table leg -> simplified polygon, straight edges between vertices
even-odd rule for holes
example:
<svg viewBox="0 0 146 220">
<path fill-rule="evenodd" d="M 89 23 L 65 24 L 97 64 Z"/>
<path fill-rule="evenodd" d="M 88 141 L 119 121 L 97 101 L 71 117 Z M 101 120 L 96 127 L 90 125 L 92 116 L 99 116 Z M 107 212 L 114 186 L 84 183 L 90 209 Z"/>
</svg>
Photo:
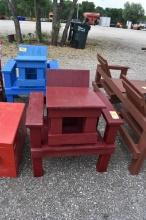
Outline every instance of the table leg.
<svg viewBox="0 0 146 220">
<path fill-rule="evenodd" d="M 30 136 L 31 148 L 31 152 L 32 154 L 32 150 L 39 149 L 41 149 L 42 144 L 41 146 L 42 141 L 41 136 L 42 128 L 40 127 L 32 127 L 34 128 L 30 130 Z M 32 161 L 33 173 L 35 177 L 39 177 L 43 175 L 43 167 L 41 155 L 40 154 L 38 158 L 37 158 L 33 156 L 33 153 L 31 157 L 32 159 Z"/>
<path fill-rule="evenodd" d="M 43 176 L 43 171 L 42 158 L 32 158 L 32 162 L 33 172 L 34 177 L 39 177 Z"/>
<path fill-rule="evenodd" d="M 99 172 L 106 172 L 108 167 L 108 166 L 111 156 L 112 155 L 108 154 L 106 155 L 99 155 L 98 161 L 96 165 L 96 170 Z"/>
</svg>

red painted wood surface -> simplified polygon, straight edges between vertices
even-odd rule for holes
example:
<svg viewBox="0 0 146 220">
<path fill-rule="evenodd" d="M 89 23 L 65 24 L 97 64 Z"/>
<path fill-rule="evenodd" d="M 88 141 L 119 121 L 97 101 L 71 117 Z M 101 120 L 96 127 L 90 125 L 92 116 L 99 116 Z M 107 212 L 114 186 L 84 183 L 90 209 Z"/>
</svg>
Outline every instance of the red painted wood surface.
<svg viewBox="0 0 146 220">
<path fill-rule="evenodd" d="M 83 87 L 47 87 L 46 96 L 46 105 L 48 109 L 48 119 L 50 122 L 50 126 L 48 140 L 48 144 L 51 145 L 77 144 L 93 143 L 97 143 L 96 126 L 97 121 L 101 113 L 102 108 L 106 108 L 104 104 L 100 99 L 91 89 Z M 79 117 L 84 119 L 83 123 L 83 127 L 81 131 L 77 133 L 72 133 L 72 129 L 65 134 L 62 131 L 64 127 L 63 124 L 63 120 L 67 117 L 74 117 L 74 120 Z M 58 121 L 55 125 L 54 119 L 56 120 L 57 117 Z M 66 111 L 68 112 L 66 115 Z M 55 109 L 55 114 L 54 112 Z"/>
<path fill-rule="evenodd" d="M 43 124 L 44 105 L 44 96 L 42 92 L 35 92 L 30 94 L 29 105 L 27 110 L 26 125 L 27 127 L 27 125 L 32 126 L 42 126 Z M 34 98 L 31 98 L 32 97 Z"/>
<path fill-rule="evenodd" d="M 52 109 L 62 109 L 60 108 L 67 109 L 79 109 L 77 108 L 83 109 L 87 108 L 86 109 L 90 108 L 95 109 L 101 109 L 106 107 L 105 105 L 99 97 L 89 88 L 85 88 L 79 87 L 80 88 L 68 87 L 47 87 L 46 94 L 46 104 L 47 108 Z"/>
<path fill-rule="evenodd" d="M 25 134 L 26 132 L 24 124 L 25 116 L 25 110 L 24 112 L 25 105 L 21 103 L 22 104 L 16 103 L 0 103 L 0 177 L 16 177 L 18 174 L 18 170 L 20 162 L 21 162 L 22 156 L 23 145 L 25 140 Z"/>
<path fill-rule="evenodd" d="M 96 73 L 95 82 L 93 84 L 94 89 L 98 91 L 98 86 L 102 87 L 102 85 L 113 103 L 116 101 L 121 102 L 122 108 L 120 112 L 123 118 L 125 123 L 128 124 L 128 129 L 129 127 L 133 134 L 132 136 L 126 126 L 121 126 L 119 130 L 124 142 L 126 143 L 129 150 L 132 156 L 132 160 L 130 165 L 129 170 L 131 174 L 138 174 L 143 164 L 146 157 L 146 103 L 145 99 L 146 95 L 146 82 L 138 80 L 127 80 L 126 75 L 128 68 L 121 68 L 120 79 L 113 79 L 111 74 L 110 69 L 119 69 L 115 66 L 108 65 L 107 61 L 98 54 L 98 60 L 101 65 L 97 65 L 97 69 Z M 108 140 L 116 131 L 116 129 L 107 127 L 105 136 Z M 135 143 L 135 136 L 137 140 Z"/>
<path fill-rule="evenodd" d="M 114 124 L 112 120 L 107 116 L 109 113 L 108 109 L 111 110 L 111 107 L 108 103 L 107 108 L 101 109 L 99 115 L 99 109 L 96 110 L 96 115 L 93 110 L 93 116 L 92 118 L 92 112 L 88 111 L 89 115 L 91 118 L 87 124 L 89 126 L 82 126 L 83 121 L 81 117 L 81 111 L 78 119 L 73 118 L 75 117 L 67 118 L 63 121 L 65 129 L 62 128 L 62 120 L 59 116 L 59 113 L 61 113 L 61 117 L 68 112 L 68 110 L 64 112 L 60 108 L 58 114 L 57 110 L 58 108 L 52 109 L 56 112 L 51 114 L 52 118 L 52 125 L 50 120 L 48 120 L 49 110 L 47 112 L 47 116 L 43 118 L 43 126 L 36 126 L 36 122 L 38 121 L 37 117 L 41 119 L 43 110 L 42 107 L 37 109 L 39 109 L 37 113 L 34 118 L 33 111 L 29 110 L 32 109 L 36 106 L 41 106 L 44 99 L 41 94 L 32 94 L 30 97 L 28 110 L 27 115 L 28 118 L 33 118 L 33 122 L 27 119 L 27 125 L 30 129 L 31 154 L 32 158 L 32 163 L 34 176 L 43 176 L 43 158 L 47 156 L 51 157 L 66 156 L 92 155 L 99 155 L 99 159 L 96 166 L 97 171 L 102 172 L 108 171 L 107 169 L 111 155 L 115 149 L 115 141 L 116 133 L 120 124 L 122 123 L 120 119 Z M 94 144 L 88 144 L 87 138 L 84 138 L 84 144 L 80 144 L 72 145 L 69 141 L 69 139 L 65 139 L 68 141 L 65 145 L 60 145 L 59 143 L 55 145 L 51 145 L 49 142 L 48 132 L 50 135 L 50 126 L 52 126 L 52 133 L 57 137 L 56 135 L 60 134 L 64 135 L 70 134 L 71 131 L 75 135 L 75 134 L 79 135 L 80 128 L 86 134 L 89 128 L 92 133 L 96 127 L 96 120 L 98 123 L 97 117 L 102 113 L 106 119 L 107 125 L 105 128 L 103 139 L 97 130 L 96 133 L 97 142 Z M 105 106 L 104 98 L 100 97 L 98 93 L 94 95 L 97 96 L 97 101 L 101 98 Z M 87 113 L 84 115 L 84 111 L 82 109 L 82 114 L 86 117 L 88 116 Z M 70 113 L 74 114 L 74 110 Z M 71 126 L 76 125 L 75 128 Z M 85 139 L 87 141 L 85 144 Z M 113 129 L 114 133 L 112 134 Z M 38 99 L 36 98 L 38 95 Z M 76 138 L 72 138 L 75 140 Z M 93 105 L 96 106 L 96 104 Z"/>
<path fill-rule="evenodd" d="M 89 87 L 89 70 L 81 70 L 63 69 L 59 69 L 55 70 L 48 70 L 47 73 L 47 77 L 46 75 L 47 81 L 47 86 L 51 87 L 53 86 L 74 87 Z"/>
</svg>

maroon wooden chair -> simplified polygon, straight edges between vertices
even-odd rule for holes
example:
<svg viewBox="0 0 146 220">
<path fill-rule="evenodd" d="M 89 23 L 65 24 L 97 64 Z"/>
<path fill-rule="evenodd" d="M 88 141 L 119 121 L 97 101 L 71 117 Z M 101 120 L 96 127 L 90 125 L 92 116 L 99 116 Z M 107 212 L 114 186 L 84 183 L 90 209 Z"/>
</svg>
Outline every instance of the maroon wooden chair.
<svg viewBox="0 0 146 220">
<path fill-rule="evenodd" d="M 91 155 L 99 155 L 98 161 L 96 167 L 97 171 L 102 172 L 106 172 L 111 156 L 115 149 L 115 141 L 116 135 L 120 125 L 123 123 L 117 114 L 108 100 L 101 91 L 96 91 L 96 95 L 105 103 L 106 107 L 102 110 L 102 114 L 105 119 L 106 123 L 105 131 L 103 136 L 100 135 L 98 131 L 98 144 L 87 144 L 55 146 L 55 145 L 52 146 L 48 144 L 48 137 L 49 139 L 48 131 L 50 124 L 47 117 L 44 116 L 44 111 L 45 107 L 44 102 L 44 98 L 42 93 L 31 93 L 29 100 L 29 105 L 27 110 L 26 125 L 30 130 L 30 137 L 31 153 L 33 169 L 34 176 L 43 176 L 43 170 L 42 161 L 44 157 L 48 156 L 52 157 L 65 156 Z M 76 87 L 88 87 L 89 83 L 89 71 L 71 70 L 49 70 L 47 74 L 47 86 Z"/>
<path fill-rule="evenodd" d="M 128 148 L 131 153 L 132 157 L 132 161 L 130 165 L 129 166 L 129 170 L 131 174 L 137 174 L 141 171 L 140 170 L 142 167 L 144 160 L 146 157 L 146 106 L 145 95 L 144 91 L 146 88 L 142 88 L 143 92 L 139 89 L 130 81 L 125 77 L 123 77 L 122 82 L 123 80 L 123 85 L 126 91 L 126 98 L 123 100 L 121 114 L 125 122 L 128 126 L 129 127 L 122 125 L 120 129 L 120 133 L 122 137 L 124 142 L 127 144 Z"/>
</svg>

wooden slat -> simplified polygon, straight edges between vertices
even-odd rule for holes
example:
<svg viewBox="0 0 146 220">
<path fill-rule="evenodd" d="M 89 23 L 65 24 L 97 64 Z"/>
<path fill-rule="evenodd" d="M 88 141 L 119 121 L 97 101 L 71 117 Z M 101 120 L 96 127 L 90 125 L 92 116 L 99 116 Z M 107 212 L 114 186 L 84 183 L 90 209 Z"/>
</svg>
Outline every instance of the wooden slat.
<svg viewBox="0 0 146 220">
<path fill-rule="evenodd" d="M 123 140 L 127 145 L 129 149 L 132 154 L 134 159 L 137 159 L 139 157 L 140 153 L 140 152 L 137 148 L 137 144 L 135 144 L 125 128 L 123 127 L 125 126 L 121 126 L 119 130 L 121 137 L 122 135 Z"/>
<path fill-rule="evenodd" d="M 36 126 L 41 126 L 43 125 L 43 121 L 44 105 L 44 96 L 42 92 L 33 92 L 35 93 L 31 93 L 29 99 L 29 105 L 27 111 L 26 121 L 26 125 L 27 127 Z"/>
</svg>

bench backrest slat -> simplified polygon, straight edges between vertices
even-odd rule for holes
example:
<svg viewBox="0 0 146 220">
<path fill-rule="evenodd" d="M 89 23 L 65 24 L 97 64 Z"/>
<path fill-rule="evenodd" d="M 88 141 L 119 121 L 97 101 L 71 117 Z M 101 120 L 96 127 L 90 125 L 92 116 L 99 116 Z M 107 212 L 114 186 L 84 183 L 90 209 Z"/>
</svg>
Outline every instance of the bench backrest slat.
<svg viewBox="0 0 146 220">
<path fill-rule="evenodd" d="M 101 66 L 101 67 L 107 75 L 107 76 L 111 78 L 111 74 L 109 69 L 107 60 L 104 59 L 101 55 L 97 54 L 97 58 L 99 63 Z"/>
</svg>

